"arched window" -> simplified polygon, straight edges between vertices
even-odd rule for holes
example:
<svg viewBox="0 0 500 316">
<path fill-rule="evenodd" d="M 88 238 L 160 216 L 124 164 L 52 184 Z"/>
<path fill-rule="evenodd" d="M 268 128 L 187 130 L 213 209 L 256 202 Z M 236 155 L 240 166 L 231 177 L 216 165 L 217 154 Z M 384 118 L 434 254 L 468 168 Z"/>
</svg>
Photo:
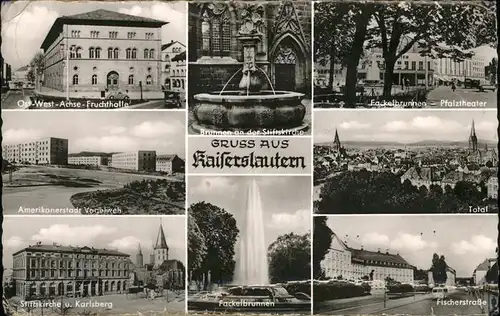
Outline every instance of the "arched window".
<svg viewBox="0 0 500 316">
<path fill-rule="evenodd" d="M 151 75 L 148 75 L 146 78 L 146 84 L 148 85 L 152 85 L 152 79 Z"/>
<path fill-rule="evenodd" d="M 169 62 L 170 62 L 170 57 L 167 53 L 164 58 L 164 61 Z"/>
<path fill-rule="evenodd" d="M 217 8 L 215 11 L 212 5 L 212 7 L 207 6 L 202 16 L 202 21 L 201 25 L 202 33 L 202 54 L 206 56 L 229 56 L 231 49 L 231 19 L 230 12 L 227 6 L 224 8 Z"/>
<path fill-rule="evenodd" d="M 76 58 L 76 49 L 77 51 L 76 45 L 75 47 L 74 45 L 70 47 L 70 58 L 72 59 Z"/>
<path fill-rule="evenodd" d="M 83 49 L 81 47 L 77 47 L 79 48 L 76 48 L 76 58 L 78 59 L 82 58 L 82 53 L 81 53 Z"/>
<path fill-rule="evenodd" d="M 132 59 L 137 59 L 137 50 L 138 49 L 134 48 L 132 50 Z"/>
<path fill-rule="evenodd" d="M 102 48 L 98 47 L 95 49 L 95 57 L 96 59 L 100 59 L 101 49 Z"/>
<path fill-rule="evenodd" d="M 119 57 L 119 50 L 118 48 L 114 48 L 113 53 L 113 55 L 114 59 L 118 59 Z"/>
<path fill-rule="evenodd" d="M 131 59 L 131 52 L 132 52 L 130 48 L 127 48 L 126 51 L 126 59 Z"/>
<path fill-rule="evenodd" d="M 134 75 L 129 75 L 128 79 L 128 83 L 129 85 L 133 85 L 134 83 Z"/>
<path fill-rule="evenodd" d="M 90 47 L 89 50 L 89 58 L 92 59 L 96 57 L 94 57 L 95 55 L 95 49 L 92 47 Z"/>
<path fill-rule="evenodd" d="M 151 59 L 155 59 L 155 50 L 153 49 L 151 49 L 149 53 L 149 58 Z"/>
<path fill-rule="evenodd" d="M 148 49 L 144 49 L 144 59 L 148 59 L 149 57 L 149 50 Z"/>
<path fill-rule="evenodd" d="M 74 74 L 76 75 L 73 75 L 72 82 L 73 85 L 78 85 L 79 83 L 79 79 L 78 75 Z"/>
<path fill-rule="evenodd" d="M 93 76 L 92 74 L 92 85 L 97 85 L 98 81 L 97 76 L 95 73 Z"/>
<path fill-rule="evenodd" d="M 111 48 L 108 48 L 108 59 L 112 59 L 113 57 L 113 48 L 109 47 Z"/>
</svg>

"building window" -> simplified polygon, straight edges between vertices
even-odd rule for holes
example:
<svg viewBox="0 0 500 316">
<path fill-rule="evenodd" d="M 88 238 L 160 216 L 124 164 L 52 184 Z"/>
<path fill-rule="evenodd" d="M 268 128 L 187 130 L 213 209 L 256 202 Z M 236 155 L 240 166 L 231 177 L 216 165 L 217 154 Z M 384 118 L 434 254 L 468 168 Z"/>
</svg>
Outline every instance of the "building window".
<svg viewBox="0 0 500 316">
<path fill-rule="evenodd" d="M 78 75 L 73 75 L 73 77 L 72 81 L 73 85 L 78 85 L 79 81 Z"/>
<path fill-rule="evenodd" d="M 80 36 L 80 31 L 74 30 L 72 31 L 71 32 L 71 37 L 75 38 L 79 38 Z"/>
<path fill-rule="evenodd" d="M 154 37 L 154 33 L 145 33 L 145 39 L 148 40 L 152 40 Z"/>
<path fill-rule="evenodd" d="M 82 53 L 81 53 L 83 49 L 81 47 L 77 47 L 76 50 L 76 59 L 81 59 L 82 57 Z"/>
<path fill-rule="evenodd" d="M 99 31 L 91 31 L 90 33 L 90 37 L 93 38 L 98 38 L 99 36 Z"/>
<path fill-rule="evenodd" d="M 97 79 L 97 75 L 94 74 L 92 77 L 92 85 L 97 85 L 98 81 Z"/>
<path fill-rule="evenodd" d="M 114 59 L 118 59 L 119 57 L 119 50 L 118 48 L 114 48 L 113 53 L 113 57 Z"/>
<path fill-rule="evenodd" d="M 132 59 L 137 59 L 137 50 L 138 49 L 134 48 L 132 50 Z"/>
<path fill-rule="evenodd" d="M 423 70 L 423 61 L 419 61 L 418 66 L 419 70 Z"/>
<path fill-rule="evenodd" d="M 129 75 L 128 79 L 128 83 L 129 85 L 133 85 L 134 83 L 134 75 Z"/>
<path fill-rule="evenodd" d="M 134 39 L 136 37 L 136 33 L 134 32 L 128 32 L 127 34 L 127 38 L 130 39 Z"/>
<path fill-rule="evenodd" d="M 96 59 L 100 59 L 101 49 L 100 47 L 99 47 L 95 49 L 95 57 Z"/>
<path fill-rule="evenodd" d="M 148 49 L 144 49 L 144 59 L 148 59 L 149 57 L 149 50 Z"/>
<path fill-rule="evenodd" d="M 155 59 L 155 50 L 153 49 L 152 48 L 149 52 L 149 58 L 151 59 Z"/>
<path fill-rule="evenodd" d="M 412 70 L 416 70 L 416 61 L 412 61 L 411 65 L 412 69 Z"/>
<path fill-rule="evenodd" d="M 109 33 L 109 38 L 114 39 L 116 39 L 118 36 L 118 32 L 114 31 L 110 32 Z"/>
<path fill-rule="evenodd" d="M 146 78 L 146 84 L 148 85 L 152 85 L 152 79 L 151 75 L 148 75 Z"/>
<path fill-rule="evenodd" d="M 203 17 L 203 21 L 201 25 L 202 31 L 202 54 L 206 56 L 229 56 L 231 48 L 231 28 L 230 13 L 227 7 L 223 9 L 218 8 L 217 11 L 213 10 L 210 6 L 207 6 L 202 16 Z"/>
<path fill-rule="evenodd" d="M 112 59 L 113 57 L 113 48 L 108 48 L 108 59 Z"/>
<path fill-rule="evenodd" d="M 70 47 L 70 58 L 72 59 L 76 58 L 76 45 L 75 47 L 74 45 Z"/>
<path fill-rule="evenodd" d="M 95 58 L 95 49 L 92 47 L 90 47 L 89 50 L 89 58 L 91 59 Z"/>
<path fill-rule="evenodd" d="M 127 48 L 126 51 L 126 59 L 131 59 L 131 55 L 132 51 L 130 48 Z"/>
</svg>

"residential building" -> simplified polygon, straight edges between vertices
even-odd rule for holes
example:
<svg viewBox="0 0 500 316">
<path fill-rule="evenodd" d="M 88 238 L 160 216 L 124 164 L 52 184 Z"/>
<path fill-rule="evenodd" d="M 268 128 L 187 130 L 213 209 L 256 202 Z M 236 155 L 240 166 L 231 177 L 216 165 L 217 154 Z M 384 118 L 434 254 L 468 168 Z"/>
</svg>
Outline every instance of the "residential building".
<svg viewBox="0 0 500 316">
<path fill-rule="evenodd" d="M 435 72 L 434 71 L 435 80 L 437 84 L 454 81 L 463 83 L 467 79 L 479 80 L 483 83 L 487 83 L 487 77 L 484 69 L 487 64 L 482 57 L 478 56 L 472 56 L 474 57 L 458 62 L 450 58 L 442 58 L 433 60 Z"/>
<path fill-rule="evenodd" d="M 446 282 L 443 284 L 441 285 L 450 286 L 455 286 L 456 284 L 456 271 L 452 268 L 447 265 L 446 269 L 446 273 L 447 277 Z M 428 284 L 433 286 L 437 285 L 434 280 L 432 271 L 429 270 L 428 273 Z"/>
<path fill-rule="evenodd" d="M 243 49 L 238 39 L 239 28 L 247 11 L 244 6 L 233 3 L 189 3 L 189 41 L 188 45 L 189 75 L 189 82 L 193 83 L 189 88 L 190 95 L 212 91 L 219 91 L 227 84 L 226 90 L 238 90 L 238 80 L 232 80 L 228 83 L 231 78 L 242 67 L 243 59 Z M 266 3 L 262 5 L 262 11 L 255 11 L 255 19 L 262 20 L 264 24 L 258 29 L 262 35 L 261 39 L 257 46 L 256 57 L 256 65 L 269 77 L 274 89 L 310 93 L 311 55 L 311 3 L 305 2 L 284 1 L 273 3 Z M 262 73 L 264 89 L 271 89 L 265 77 Z"/>
<path fill-rule="evenodd" d="M 28 66 L 23 66 L 13 72 L 12 79 L 13 80 L 17 82 L 21 82 L 24 84 L 28 84 L 29 80 L 28 79 L 28 73 L 30 69 L 30 67 Z"/>
<path fill-rule="evenodd" d="M 321 266 L 327 278 L 340 278 L 350 280 L 357 280 L 368 277 L 374 280 L 384 280 L 389 277 L 396 281 L 404 283 L 412 283 L 414 278 L 414 267 L 398 254 L 392 254 L 387 251 L 385 252 L 364 250 L 362 246 L 361 249 L 355 249 L 347 246 L 347 243 L 343 241 L 333 232 L 332 241 L 329 250 L 321 264 Z"/>
<path fill-rule="evenodd" d="M 68 165 L 68 140 L 66 139 L 51 137 L 16 144 L 6 145 L 3 147 L 2 154 L 3 158 L 12 163 L 46 164 L 57 165 Z"/>
<path fill-rule="evenodd" d="M 172 41 L 169 43 L 162 45 L 162 83 L 164 86 L 165 90 L 170 90 L 180 92 L 185 92 L 185 82 L 187 73 L 186 70 L 186 49 L 185 45 L 177 41 Z"/>
<path fill-rule="evenodd" d="M 54 297 L 62 295 L 74 297 L 94 296 L 115 293 L 126 293 L 128 289 L 130 262 L 129 255 L 115 250 L 94 248 L 86 246 L 82 247 L 64 246 L 56 244 L 49 245 L 39 242 L 35 245 L 31 245 L 14 253 L 13 258 L 13 279 L 15 283 L 16 295 L 22 299 L 28 300 L 38 297 Z"/>
<path fill-rule="evenodd" d="M 111 160 L 111 167 L 119 169 L 125 169 L 139 171 L 156 171 L 156 151 L 138 150 L 140 151 L 129 152 L 125 152 L 113 154 Z"/>
<path fill-rule="evenodd" d="M 178 156 L 174 154 L 172 155 L 158 155 L 156 158 L 156 171 L 163 172 L 170 174 L 180 172 L 180 173 L 184 172 L 185 168 L 185 164 L 184 160 L 178 157 Z"/>
<path fill-rule="evenodd" d="M 499 190 L 498 183 L 498 177 L 496 176 L 491 176 L 488 181 L 487 184 L 487 191 L 488 197 L 494 199 L 498 199 L 498 188 Z"/>
<path fill-rule="evenodd" d="M 487 284 L 486 275 L 489 269 L 497 262 L 497 258 L 489 258 L 487 259 L 486 259 L 477 266 L 473 273 L 474 284 L 478 285 Z"/>
<path fill-rule="evenodd" d="M 108 165 L 108 161 L 107 157 L 99 156 L 72 156 L 68 157 L 68 164 L 73 165 L 79 165 L 96 166 L 98 166 L 96 167 Z"/>
<path fill-rule="evenodd" d="M 161 27 L 169 22 L 162 21 L 100 9 L 94 11 L 57 18 L 50 29 L 41 46 L 45 56 L 45 65 L 43 86 L 60 91 L 67 91 L 66 83 L 69 79 L 69 90 L 77 92 L 100 92 L 104 95 L 106 91 L 161 91 Z"/>
</svg>

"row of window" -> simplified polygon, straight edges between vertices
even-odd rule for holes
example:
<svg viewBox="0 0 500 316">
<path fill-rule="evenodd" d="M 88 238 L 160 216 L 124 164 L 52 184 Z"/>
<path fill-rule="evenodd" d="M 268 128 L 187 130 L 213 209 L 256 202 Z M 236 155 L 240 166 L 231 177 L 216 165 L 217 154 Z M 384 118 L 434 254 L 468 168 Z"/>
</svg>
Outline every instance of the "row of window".
<svg viewBox="0 0 500 316">
<path fill-rule="evenodd" d="M 90 47 L 88 50 L 88 55 L 89 59 L 101 59 L 101 53 L 102 49 L 99 47 Z M 72 46 L 70 50 L 70 59 L 82 59 L 82 53 L 83 49 L 80 47 Z M 109 47 L 107 51 L 108 52 L 107 57 L 109 59 L 120 59 L 120 49 L 118 48 Z M 125 52 L 126 52 L 126 59 L 137 59 L 137 48 L 127 48 Z M 156 53 L 155 49 L 144 49 L 143 54 L 143 59 L 155 59 L 155 53 Z"/>
<path fill-rule="evenodd" d="M 77 85 L 80 84 L 80 80 L 79 75 L 74 74 L 72 78 L 72 83 L 73 85 Z M 98 77 L 95 73 L 93 76 L 92 74 L 91 81 L 92 85 L 97 85 L 99 84 L 98 79 Z M 130 85 L 134 85 L 135 83 L 135 79 L 134 75 L 129 75 L 128 80 L 128 84 Z M 152 85 L 153 83 L 152 77 L 151 75 L 147 75 L 146 78 L 146 85 Z"/>
<path fill-rule="evenodd" d="M 72 38 L 80 38 L 81 36 L 81 31 L 79 30 L 72 30 L 70 34 Z M 119 36 L 119 32 L 115 31 L 112 31 L 108 32 L 108 37 L 111 39 L 117 39 Z M 99 38 L 100 36 L 100 32 L 94 30 L 89 32 L 90 38 Z M 146 32 L 145 35 L 144 39 L 149 40 L 153 40 L 154 38 L 154 33 L 152 32 Z M 127 32 L 127 39 L 135 39 L 138 33 L 134 32 Z"/>
</svg>

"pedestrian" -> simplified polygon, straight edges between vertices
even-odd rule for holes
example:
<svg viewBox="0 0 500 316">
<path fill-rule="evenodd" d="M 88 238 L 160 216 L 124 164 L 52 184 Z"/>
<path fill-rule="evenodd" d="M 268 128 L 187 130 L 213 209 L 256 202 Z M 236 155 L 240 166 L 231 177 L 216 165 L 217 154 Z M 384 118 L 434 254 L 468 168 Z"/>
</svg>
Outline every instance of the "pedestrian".
<svg viewBox="0 0 500 316">
<path fill-rule="evenodd" d="M 453 92 L 455 92 L 456 88 L 455 82 L 453 81 L 452 80 L 451 87 Z"/>
<path fill-rule="evenodd" d="M 406 89 L 409 89 L 410 83 L 408 78 L 407 77 L 405 83 Z"/>
<path fill-rule="evenodd" d="M 405 81 L 403 78 L 401 81 L 401 87 L 403 91 L 405 88 Z"/>
</svg>

